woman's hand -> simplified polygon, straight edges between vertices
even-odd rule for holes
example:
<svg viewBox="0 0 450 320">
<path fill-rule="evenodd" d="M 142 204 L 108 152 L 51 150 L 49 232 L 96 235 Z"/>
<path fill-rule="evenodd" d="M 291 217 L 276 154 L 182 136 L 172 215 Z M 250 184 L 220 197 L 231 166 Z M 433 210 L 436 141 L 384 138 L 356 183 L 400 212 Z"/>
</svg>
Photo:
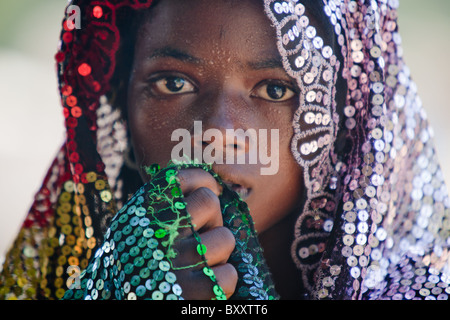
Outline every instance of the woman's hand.
<svg viewBox="0 0 450 320">
<path fill-rule="evenodd" d="M 195 231 L 200 235 L 201 241 L 206 247 L 205 257 L 209 266 L 214 271 L 218 284 L 222 287 L 228 299 L 234 293 L 238 278 L 236 269 L 227 262 L 235 246 L 235 239 L 230 230 L 223 226 L 219 197 L 222 188 L 209 173 L 200 169 L 183 169 L 177 175 L 186 203 L 186 208 L 191 217 Z M 183 298 L 187 300 L 197 299 L 206 300 L 215 297 L 212 288 L 214 284 L 203 272 L 204 263 L 192 268 L 175 270 L 177 281 L 183 290 Z M 198 243 L 190 229 L 186 229 L 186 231 L 182 231 L 176 241 L 174 248 L 177 252 L 177 257 L 172 260 L 175 268 L 197 264 L 203 260 L 197 251 Z"/>
</svg>

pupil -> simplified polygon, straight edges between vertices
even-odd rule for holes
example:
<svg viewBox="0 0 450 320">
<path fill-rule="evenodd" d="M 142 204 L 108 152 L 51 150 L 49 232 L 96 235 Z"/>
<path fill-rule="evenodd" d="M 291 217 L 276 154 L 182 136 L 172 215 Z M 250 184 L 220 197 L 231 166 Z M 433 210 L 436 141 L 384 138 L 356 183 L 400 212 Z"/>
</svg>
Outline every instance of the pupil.
<svg viewBox="0 0 450 320">
<path fill-rule="evenodd" d="M 268 85 L 266 90 L 269 97 L 273 99 L 281 99 L 284 95 L 286 91 L 286 88 L 282 86 L 274 85 Z"/>
<path fill-rule="evenodd" d="M 177 92 L 181 90 L 183 87 L 185 82 L 184 79 L 177 77 L 168 77 L 166 80 L 166 86 L 169 90 L 173 92 Z"/>
</svg>

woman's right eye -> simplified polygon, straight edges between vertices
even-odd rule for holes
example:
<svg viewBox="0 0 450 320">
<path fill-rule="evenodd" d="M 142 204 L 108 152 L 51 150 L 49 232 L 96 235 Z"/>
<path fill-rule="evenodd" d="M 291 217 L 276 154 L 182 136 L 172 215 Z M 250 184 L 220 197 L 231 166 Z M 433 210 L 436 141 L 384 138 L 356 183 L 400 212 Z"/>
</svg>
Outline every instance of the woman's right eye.
<svg viewBox="0 0 450 320">
<path fill-rule="evenodd" d="M 155 93 L 159 94 L 170 95 L 190 93 L 195 92 L 195 88 L 193 84 L 188 80 L 184 78 L 176 76 L 164 76 L 151 81 L 152 89 Z"/>
</svg>

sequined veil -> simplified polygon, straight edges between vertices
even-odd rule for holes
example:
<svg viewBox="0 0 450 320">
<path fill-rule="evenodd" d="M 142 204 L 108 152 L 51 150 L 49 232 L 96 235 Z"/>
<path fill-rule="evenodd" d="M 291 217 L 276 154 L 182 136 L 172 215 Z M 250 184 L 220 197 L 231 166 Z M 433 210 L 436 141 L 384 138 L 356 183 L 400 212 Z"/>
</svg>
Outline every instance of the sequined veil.
<svg viewBox="0 0 450 320">
<path fill-rule="evenodd" d="M 286 72 L 297 81 L 300 89 L 299 105 L 293 120 L 294 134 L 291 147 L 293 156 L 303 168 L 306 191 L 305 205 L 295 224 L 295 239 L 291 247 L 292 258 L 299 269 L 311 299 L 447 299 L 450 292 L 449 238 L 450 232 L 449 199 L 432 140 L 432 133 L 414 83 L 403 60 L 397 18 L 398 0 L 364 0 L 282 1 L 264 0 L 265 11 L 276 31 L 278 47 Z M 115 91 L 121 85 L 114 82 L 114 75 L 117 71 L 123 30 L 133 13 L 151 7 L 151 0 L 79 0 L 72 3 L 82 8 L 81 30 L 70 28 L 70 13 L 64 18 L 60 46 L 56 55 L 62 106 L 67 130 L 66 141 L 55 158 L 15 241 L 7 255 L 0 279 L 0 298 L 5 299 L 62 299 L 75 270 L 85 270 L 100 251 L 105 253 L 105 240 L 119 210 L 131 206 L 127 198 L 141 187 L 136 174 L 127 164 L 127 128 L 120 109 L 114 107 Z M 272 290 L 270 277 L 263 276 L 268 292 Z M 254 295 L 253 298 L 267 298 L 267 295 Z M 131 201 L 140 201 L 136 195 Z"/>
</svg>

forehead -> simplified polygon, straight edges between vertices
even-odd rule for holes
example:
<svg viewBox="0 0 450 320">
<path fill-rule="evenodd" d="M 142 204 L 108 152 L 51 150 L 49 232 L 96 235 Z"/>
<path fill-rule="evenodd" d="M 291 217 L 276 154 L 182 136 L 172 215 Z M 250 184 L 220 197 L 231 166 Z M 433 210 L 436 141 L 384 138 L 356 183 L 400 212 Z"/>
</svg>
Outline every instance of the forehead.
<svg viewBox="0 0 450 320">
<path fill-rule="evenodd" d="M 264 11 L 263 1 L 255 0 L 228 1 L 224 0 L 161 0 L 145 14 L 141 25 L 138 31 L 137 45 L 138 49 L 151 50 L 166 47 L 182 48 L 190 52 L 194 52 L 203 58 L 220 53 L 224 56 L 247 55 L 257 56 L 262 54 L 274 56 L 278 55 L 275 32 L 269 20 Z"/>
</svg>

